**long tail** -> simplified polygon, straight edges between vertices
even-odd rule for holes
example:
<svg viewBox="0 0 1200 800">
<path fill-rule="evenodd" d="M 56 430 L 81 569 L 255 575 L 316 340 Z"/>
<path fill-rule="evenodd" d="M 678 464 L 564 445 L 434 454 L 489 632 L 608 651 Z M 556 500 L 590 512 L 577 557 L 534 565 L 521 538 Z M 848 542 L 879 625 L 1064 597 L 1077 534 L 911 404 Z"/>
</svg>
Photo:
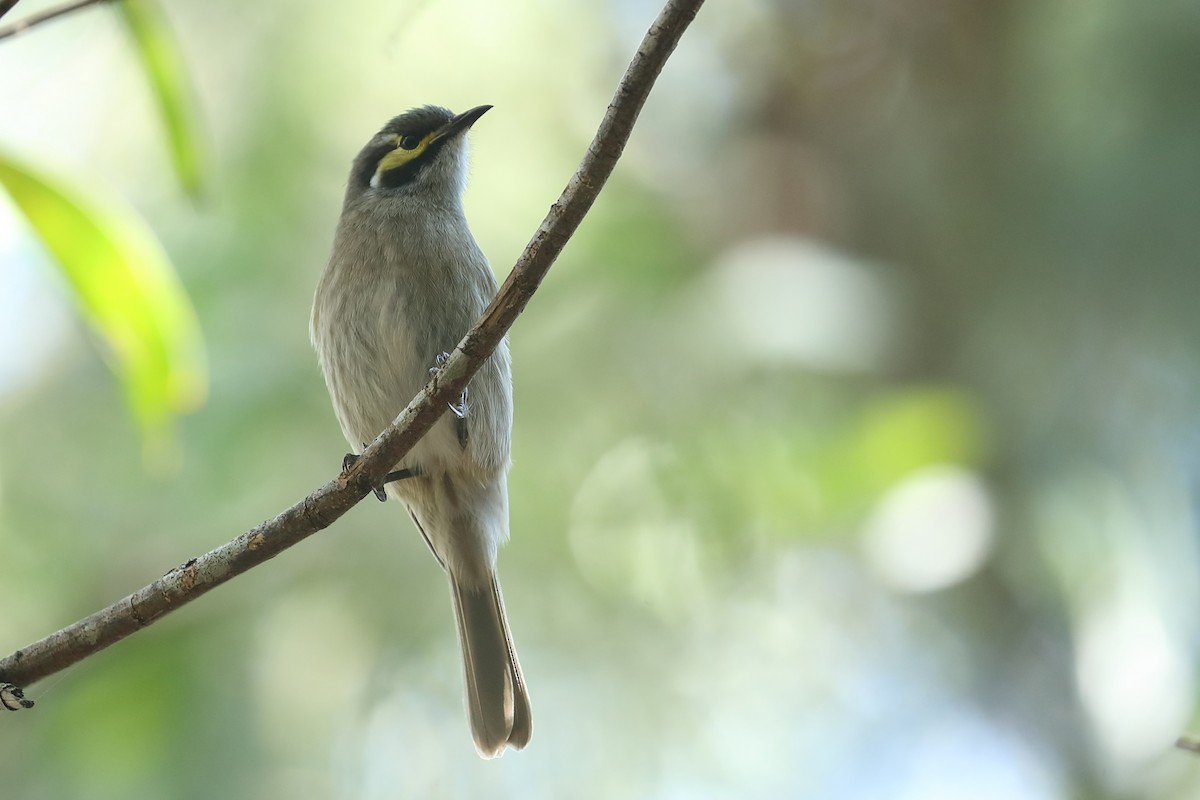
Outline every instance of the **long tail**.
<svg viewBox="0 0 1200 800">
<path fill-rule="evenodd" d="M 490 581 L 477 589 L 462 586 L 453 573 L 448 571 L 463 659 L 468 713 L 475 745 L 481 757 L 490 759 L 501 755 L 506 745 L 521 749 L 528 743 L 532 733 L 531 710 L 523 676 L 509 630 L 498 580 L 493 571 Z"/>
</svg>

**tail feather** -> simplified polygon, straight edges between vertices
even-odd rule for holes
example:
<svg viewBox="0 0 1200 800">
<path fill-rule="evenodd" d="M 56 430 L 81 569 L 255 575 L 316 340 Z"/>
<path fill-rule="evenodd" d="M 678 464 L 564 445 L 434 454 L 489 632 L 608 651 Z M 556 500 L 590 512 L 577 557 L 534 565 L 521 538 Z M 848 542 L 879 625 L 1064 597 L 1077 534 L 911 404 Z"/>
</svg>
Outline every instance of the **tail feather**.
<svg viewBox="0 0 1200 800">
<path fill-rule="evenodd" d="M 521 668 L 507 623 L 507 619 L 501 591 L 498 579 L 493 573 L 492 582 L 492 593 L 505 638 L 508 670 L 512 681 L 514 702 L 512 727 L 508 739 L 508 744 L 519 750 L 524 748 L 532 737 L 532 723 L 530 703 Z"/>
<path fill-rule="evenodd" d="M 493 573 L 490 585 L 476 589 L 464 586 L 448 571 L 463 658 L 467 708 L 476 749 L 483 758 L 500 756 L 507 744 L 519 749 L 529 742 L 532 731 L 530 707 L 524 681 L 508 627 L 498 582 Z"/>
</svg>

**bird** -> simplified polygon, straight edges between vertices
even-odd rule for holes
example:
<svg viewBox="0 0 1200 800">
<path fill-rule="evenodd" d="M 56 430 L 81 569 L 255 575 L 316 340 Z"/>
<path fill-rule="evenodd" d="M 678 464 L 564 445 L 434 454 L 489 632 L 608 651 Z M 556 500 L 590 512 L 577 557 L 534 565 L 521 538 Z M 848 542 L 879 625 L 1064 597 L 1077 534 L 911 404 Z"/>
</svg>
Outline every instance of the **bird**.
<svg viewBox="0 0 1200 800">
<path fill-rule="evenodd" d="M 317 285 L 309 331 L 338 422 L 352 450 L 344 462 L 347 466 L 397 415 L 439 369 L 497 292 L 496 280 L 466 221 L 462 203 L 467 174 L 467 132 L 492 106 L 481 105 L 459 114 L 428 104 L 395 116 L 373 136 L 353 160 L 330 256 Z M 507 479 L 513 417 L 511 366 L 507 341 L 502 341 L 443 416 L 395 467 L 377 496 L 400 500 L 447 576 L 462 655 L 466 710 L 475 746 L 481 758 L 492 758 L 527 745 L 533 731 L 529 697 L 509 627 L 496 568 L 497 549 L 508 537 Z"/>
</svg>

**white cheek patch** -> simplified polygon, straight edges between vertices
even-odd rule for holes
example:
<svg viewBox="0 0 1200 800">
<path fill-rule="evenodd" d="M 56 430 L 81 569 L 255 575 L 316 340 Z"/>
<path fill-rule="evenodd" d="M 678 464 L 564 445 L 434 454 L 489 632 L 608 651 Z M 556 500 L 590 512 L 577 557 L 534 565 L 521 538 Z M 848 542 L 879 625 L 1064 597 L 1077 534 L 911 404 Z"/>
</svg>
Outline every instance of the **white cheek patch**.
<svg viewBox="0 0 1200 800">
<path fill-rule="evenodd" d="M 371 188 L 379 188 L 381 181 L 381 171 L 377 169 L 371 179 L 369 184 Z"/>
</svg>

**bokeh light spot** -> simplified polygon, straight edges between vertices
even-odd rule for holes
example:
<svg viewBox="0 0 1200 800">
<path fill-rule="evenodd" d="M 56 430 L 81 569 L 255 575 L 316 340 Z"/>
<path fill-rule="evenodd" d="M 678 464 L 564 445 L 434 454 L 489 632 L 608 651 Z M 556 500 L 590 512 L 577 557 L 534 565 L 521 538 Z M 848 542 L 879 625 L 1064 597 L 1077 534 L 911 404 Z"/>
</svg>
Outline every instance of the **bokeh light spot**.
<svg viewBox="0 0 1200 800">
<path fill-rule="evenodd" d="M 974 473 L 959 467 L 940 465 L 922 469 L 897 484 L 883 496 L 867 523 L 863 538 L 863 550 L 868 561 L 883 579 L 894 588 L 910 592 L 925 592 L 943 589 L 963 581 L 978 570 L 990 553 L 993 533 L 993 511 L 991 498 L 981 479 Z"/>
</svg>

